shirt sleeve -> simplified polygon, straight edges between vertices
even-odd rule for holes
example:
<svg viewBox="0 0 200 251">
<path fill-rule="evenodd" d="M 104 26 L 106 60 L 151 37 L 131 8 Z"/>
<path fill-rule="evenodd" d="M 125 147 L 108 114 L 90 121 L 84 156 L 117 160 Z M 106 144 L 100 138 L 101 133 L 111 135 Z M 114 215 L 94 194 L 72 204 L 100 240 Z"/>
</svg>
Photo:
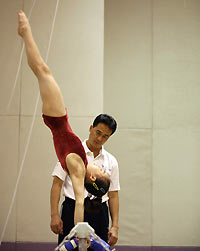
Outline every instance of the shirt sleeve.
<svg viewBox="0 0 200 251">
<path fill-rule="evenodd" d="M 117 161 L 114 156 L 112 156 L 110 164 L 111 164 L 111 168 L 110 183 L 109 191 L 116 191 L 120 190 L 119 174 L 118 162 Z"/>
<path fill-rule="evenodd" d="M 52 173 L 53 178 L 55 176 L 56 176 L 62 180 L 63 181 L 65 181 L 66 176 L 68 175 L 62 167 L 59 161 L 58 161 Z"/>
</svg>

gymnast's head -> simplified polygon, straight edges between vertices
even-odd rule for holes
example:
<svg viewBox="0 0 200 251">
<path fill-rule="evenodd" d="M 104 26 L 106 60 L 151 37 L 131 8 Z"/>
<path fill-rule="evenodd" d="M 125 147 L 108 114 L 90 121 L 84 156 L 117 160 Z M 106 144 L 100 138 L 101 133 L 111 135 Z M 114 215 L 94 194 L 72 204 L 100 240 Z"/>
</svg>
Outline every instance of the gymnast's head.
<svg viewBox="0 0 200 251">
<path fill-rule="evenodd" d="M 108 191 L 110 184 L 110 178 L 109 174 L 104 171 L 102 167 L 101 169 L 100 167 L 93 164 L 88 164 L 86 173 L 85 178 L 85 187 L 88 193 L 88 195 L 86 199 L 85 200 L 85 210 L 90 213 L 97 213 L 100 209 L 101 208 L 102 196 L 106 194 Z"/>
<path fill-rule="evenodd" d="M 108 173 L 101 167 L 97 166 L 93 164 L 88 164 L 86 173 L 85 178 L 85 187 L 88 192 L 96 197 L 100 198 L 107 193 L 110 185 L 110 177 Z"/>
</svg>

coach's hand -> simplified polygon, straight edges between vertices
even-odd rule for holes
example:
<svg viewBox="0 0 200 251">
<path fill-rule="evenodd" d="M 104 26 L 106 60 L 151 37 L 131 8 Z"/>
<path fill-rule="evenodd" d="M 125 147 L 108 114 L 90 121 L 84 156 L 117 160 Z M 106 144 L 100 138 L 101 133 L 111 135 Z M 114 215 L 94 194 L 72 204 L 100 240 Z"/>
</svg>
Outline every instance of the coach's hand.
<svg viewBox="0 0 200 251">
<path fill-rule="evenodd" d="M 118 228 L 116 227 L 111 227 L 111 228 L 108 233 L 108 244 L 111 246 L 115 245 L 117 243 L 118 237 Z"/>
<path fill-rule="evenodd" d="M 52 231 L 56 234 L 63 234 L 63 223 L 59 215 L 53 215 L 55 216 L 51 216 L 51 221 L 50 226 Z"/>
</svg>

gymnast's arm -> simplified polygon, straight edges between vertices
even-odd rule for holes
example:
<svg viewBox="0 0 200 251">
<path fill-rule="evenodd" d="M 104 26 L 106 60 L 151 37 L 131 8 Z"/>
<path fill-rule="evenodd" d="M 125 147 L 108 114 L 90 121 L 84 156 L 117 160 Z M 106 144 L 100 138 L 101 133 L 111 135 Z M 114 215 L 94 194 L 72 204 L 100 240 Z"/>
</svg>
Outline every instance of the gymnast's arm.
<svg viewBox="0 0 200 251">
<path fill-rule="evenodd" d="M 62 180 L 56 176 L 55 175 L 53 179 L 53 183 L 52 185 L 50 198 L 51 212 L 51 221 L 50 226 L 52 231 L 56 234 L 63 234 L 63 223 L 60 217 L 59 210 L 59 205 L 61 190 L 62 190 L 63 180 Z"/>
<path fill-rule="evenodd" d="M 84 165 L 82 160 L 81 157 L 76 154 L 72 153 L 71 153 L 67 156 L 66 161 L 72 183 L 73 188 L 75 197 L 75 205 L 74 218 L 74 222 L 75 226 L 78 222 L 80 222 L 84 221 L 84 182 L 86 170 L 85 169 L 85 165 Z"/>
</svg>

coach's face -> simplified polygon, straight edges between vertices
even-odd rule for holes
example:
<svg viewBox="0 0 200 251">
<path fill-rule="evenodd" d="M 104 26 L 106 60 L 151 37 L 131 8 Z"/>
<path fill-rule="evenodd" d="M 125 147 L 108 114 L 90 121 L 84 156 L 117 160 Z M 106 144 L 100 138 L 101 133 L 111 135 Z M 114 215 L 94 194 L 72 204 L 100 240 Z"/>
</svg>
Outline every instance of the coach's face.
<svg viewBox="0 0 200 251">
<path fill-rule="evenodd" d="M 94 149 L 98 149 L 100 150 L 103 144 L 108 140 L 112 133 L 112 131 L 108 126 L 103 123 L 99 123 L 98 125 L 94 127 L 91 124 L 89 131 L 89 137 L 87 143 L 89 147 L 90 148 Z"/>
</svg>

